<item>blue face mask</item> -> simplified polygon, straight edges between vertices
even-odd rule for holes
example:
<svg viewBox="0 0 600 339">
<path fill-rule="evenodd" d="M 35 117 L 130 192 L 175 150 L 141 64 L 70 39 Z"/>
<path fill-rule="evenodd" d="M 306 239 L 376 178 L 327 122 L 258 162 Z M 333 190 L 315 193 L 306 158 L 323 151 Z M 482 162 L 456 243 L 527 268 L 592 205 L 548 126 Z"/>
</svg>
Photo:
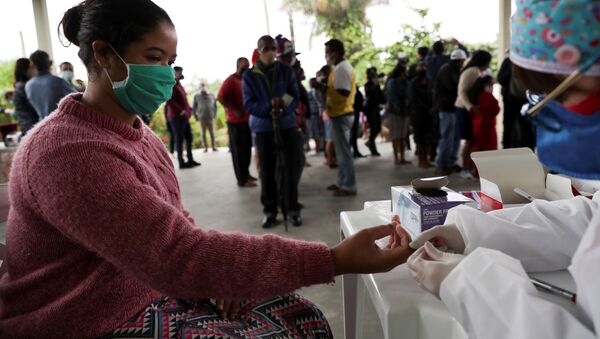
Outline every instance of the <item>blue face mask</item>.
<svg viewBox="0 0 600 339">
<path fill-rule="evenodd" d="M 555 172 L 577 178 L 595 180 L 600 180 L 600 111 L 590 115 L 583 115 L 572 111 L 556 101 L 552 100 L 542 107 L 534 117 L 527 114 L 528 110 L 542 100 L 542 96 L 528 95 L 530 104 L 523 107 L 522 114 L 536 126 L 537 134 L 537 151 L 539 159 L 543 165 Z"/>
</svg>

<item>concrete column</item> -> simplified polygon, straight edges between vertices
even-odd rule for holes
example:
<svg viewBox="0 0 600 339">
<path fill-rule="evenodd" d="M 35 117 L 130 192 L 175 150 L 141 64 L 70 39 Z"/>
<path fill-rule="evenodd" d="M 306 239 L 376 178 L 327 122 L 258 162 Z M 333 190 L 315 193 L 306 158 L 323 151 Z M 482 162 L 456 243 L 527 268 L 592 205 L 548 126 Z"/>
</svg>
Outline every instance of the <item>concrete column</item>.
<svg viewBox="0 0 600 339">
<path fill-rule="evenodd" d="M 42 50 L 48 53 L 53 60 L 53 53 L 51 40 L 50 29 L 46 0 L 32 0 L 36 29 L 38 44 L 38 49 Z"/>
<path fill-rule="evenodd" d="M 499 22 L 498 43 L 497 60 L 499 68 L 506 55 L 505 52 L 510 46 L 510 29 L 511 7 L 511 0 L 499 0 Z"/>
</svg>

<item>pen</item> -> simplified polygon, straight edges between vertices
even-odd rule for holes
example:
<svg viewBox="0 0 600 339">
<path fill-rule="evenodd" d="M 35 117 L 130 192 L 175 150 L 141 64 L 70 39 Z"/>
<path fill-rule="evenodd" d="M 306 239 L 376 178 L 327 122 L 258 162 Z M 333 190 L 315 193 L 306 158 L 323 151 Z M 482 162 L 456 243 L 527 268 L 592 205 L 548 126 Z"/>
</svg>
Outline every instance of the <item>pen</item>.
<svg viewBox="0 0 600 339">
<path fill-rule="evenodd" d="M 519 188 L 514 188 L 514 190 L 513 191 L 518 195 L 526 199 L 531 202 L 532 201 L 536 198 L 533 198 L 533 197 L 523 190 Z"/>
<path fill-rule="evenodd" d="M 551 284 L 547 282 L 542 281 L 538 279 L 530 277 L 531 281 L 535 287 L 544 291 L 561 296 L 572 301 L 574 303 L 576 303 L 576 293 L 571 292 Z"/>
</svg>

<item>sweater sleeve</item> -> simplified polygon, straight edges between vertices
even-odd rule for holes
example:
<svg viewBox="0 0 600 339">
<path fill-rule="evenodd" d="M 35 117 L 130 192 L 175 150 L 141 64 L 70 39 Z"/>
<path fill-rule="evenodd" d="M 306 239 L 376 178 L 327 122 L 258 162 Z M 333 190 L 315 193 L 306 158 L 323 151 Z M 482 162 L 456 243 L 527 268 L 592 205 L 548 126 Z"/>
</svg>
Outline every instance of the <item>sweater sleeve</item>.
<svg viewBox="0 0 600 339">
<path fill-rule="evenodd" d="M 148 174 L 131 157 L 108 144 L 79 142 L 50 150 L 28 163 L 28 184 L 33 204 L 45 220 L 74 242 L 103 258 L 121 270 L 146 283 L 154 289 L 173 297 L 190 298 L 228 298 L 237 299 L 266 297 L 286 293 L 307 285 L 332 282 L 334 278 L 333 262 L 329 248 L 325 244 L 290 240 L 272 235 L 259 236 L 204 230 L 194 225 L 188 213 L 166 201 L 144 180 Z"/>
</svg>

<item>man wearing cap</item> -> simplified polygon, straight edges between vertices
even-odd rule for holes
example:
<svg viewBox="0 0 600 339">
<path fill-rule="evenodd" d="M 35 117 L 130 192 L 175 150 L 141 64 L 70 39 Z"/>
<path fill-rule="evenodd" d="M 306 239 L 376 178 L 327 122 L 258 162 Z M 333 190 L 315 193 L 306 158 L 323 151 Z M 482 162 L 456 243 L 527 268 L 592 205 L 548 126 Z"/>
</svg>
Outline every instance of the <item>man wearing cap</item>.
<svg viewBox="0 0 600 339">
<path fill-rule="evenodd" d="M 456 164 L 460 142 L 460 136 L 457 132 L 456 111 L 455 102 L 457 97 L 459 80 L 462 67 L 467 56 L 465 52 L 461 49 L 455 49 L 450 56 L 450 62 L 443 66 L 440 71 L 434 84 L 434 108 L 439 111 L 439 121 L 440 137 L 438 147 L 436 162 L 436 174 L 441 175 L 447 175 L 458 169 Z"/>
<path fill-rule="evenodd" d="M 251 114 L 249 122 L 251 131 L 256 135 L 255 142 L 260 162 L 261 200 L 264 216 L 262 228 L 270 228 L 275 226 L 278 207 L 285 207 L 293 226 L 300 226 L 302 222 L 298 200 L 298 184 L 297 180 L 299 164 L 302 154 L 301 138 L 296 127 L 296 116 L 295 111 L 298 104 L 298 90 L 296 78 L 293 69 L 289 66 L 275 61 L 277 47 L 274 39 L 270 36 L 262 36 L 257 43 L 257 49 L 260 56 L 254 67 L 244 73 L 242 77 L 243 84 L 242 88 L 244 110 Z M 278 187 L 276 180 L 276 169 L 277 165 L 276 146 L 284 147 L 284 182 Z M 281 135 L 282 145 L 276 145 L 275 135 L 276 127 Z M 282 202 L 286 206 L 279 206 Z"/>
</svg>

